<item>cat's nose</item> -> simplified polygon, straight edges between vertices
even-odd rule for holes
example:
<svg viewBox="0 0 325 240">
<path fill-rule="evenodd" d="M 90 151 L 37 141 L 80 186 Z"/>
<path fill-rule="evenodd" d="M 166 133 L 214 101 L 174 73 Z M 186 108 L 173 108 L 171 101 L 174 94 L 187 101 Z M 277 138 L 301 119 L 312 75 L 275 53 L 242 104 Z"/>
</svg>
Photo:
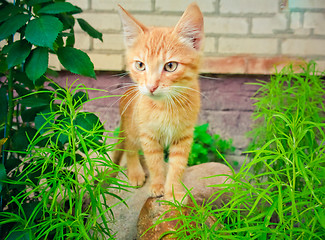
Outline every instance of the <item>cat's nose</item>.
<svg viewBox="0 0 325 240">
<path fill-rule="evenodd" d="M 158 85 L 148 85 L 146 86 L 147 88 L 150 92 L 152 94 L 155 92 L 158 87 Z"/>
</svg>

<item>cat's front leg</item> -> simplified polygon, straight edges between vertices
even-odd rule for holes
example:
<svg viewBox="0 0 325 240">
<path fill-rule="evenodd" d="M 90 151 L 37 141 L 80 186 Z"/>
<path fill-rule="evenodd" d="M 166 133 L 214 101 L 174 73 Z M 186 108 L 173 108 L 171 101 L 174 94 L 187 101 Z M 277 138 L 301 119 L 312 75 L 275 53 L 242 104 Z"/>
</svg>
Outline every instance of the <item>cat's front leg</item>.
<svg viewBox="0 0 325 240">
<path fill-rule="evenodd" d="M 165 172 L 164 153 L 163 148 L 158 141 L 153 137 L 145 133 L 140 134 L 140 138 L 142 145 L 142 149 L 144 153 L 145 160 L 148 167 L 149 172 L 150 176 L 150 189 L 152 197 L 159 197 L 164 195 Z"/>
<path fill-rule="evenodd" d="M 177 201 L 181 201 L 185 195 L 185 192 L 181 182 L 183 177 L 183 174 L 187 165 L 189 153 L 190 152 L 193 139 L 193 134 L 189 133 L 188 135 L 182 137 L 170 145 L 169 152 L 168 171 L 165 186 L 165 199 L 171 201 L 175 198 Z M 186 202 L 186 199 L 183 201 Z"/>
<path fill-rule="evenodd" d="M 127 155 L 127 173 L 129 181 L 132 186 L 141 186 L 144 184 L 145 180 L 145 173 L 143 169 L 139 160 L 139 156 L 137 150 L 130 150 L 126 153 Z"/>
</svg>

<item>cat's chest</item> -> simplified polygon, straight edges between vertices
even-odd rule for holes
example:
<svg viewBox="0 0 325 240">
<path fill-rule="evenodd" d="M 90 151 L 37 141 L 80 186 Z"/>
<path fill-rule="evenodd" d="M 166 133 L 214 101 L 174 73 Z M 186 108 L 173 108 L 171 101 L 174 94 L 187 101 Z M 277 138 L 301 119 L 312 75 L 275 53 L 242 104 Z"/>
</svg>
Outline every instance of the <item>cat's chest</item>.
<svg viewBox="0 0 325 240">
<path fill-rule="evenodd" d="M 149 131 L 155 135 L 163 145 L 167 146 L 169 145 L 176 139 L 181 135 L 184 123 L 185 122 L 182 122 L 183 117 L 178 114 L 175 114 L 166 112 L 162 112 L 160 113 L 152 113 L 151 116 L 148 116 L 148 120 L 144 126 Z"/>
</svg>

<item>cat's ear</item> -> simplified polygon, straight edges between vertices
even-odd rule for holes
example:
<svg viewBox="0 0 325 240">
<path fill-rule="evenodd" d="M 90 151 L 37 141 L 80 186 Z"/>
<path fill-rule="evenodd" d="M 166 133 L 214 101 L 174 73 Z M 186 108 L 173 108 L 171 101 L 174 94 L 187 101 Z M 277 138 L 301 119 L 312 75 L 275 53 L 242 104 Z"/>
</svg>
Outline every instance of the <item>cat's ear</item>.
<svg viewBox="0 0 325 240">
<path fill-rule="evenodd" d="M 148 30 L 147 29 L 144 25 L 137 20 L 129 13 L 122 7 L 119 5 L 118 4 L 119 8 L 118 11 L 122 22 L 124 33 L 124 39 L 125 43 L 128 48 L 132 46 L 139 35 L 139 34 L 143 33 Z"/>
<path fill-rule="evenodd" d="M 193 3 L 188 6 L 188 7 L 177 24 L 174 29 L 174 33 L 175 32 L 180 35 L 182 41 L 183 41 L 189 44 L 194 48 L 197 50 L 201 50 L 202 45 L 204 36 L 204 29 L 203 16 L 197 4 Z"/>
</svg>

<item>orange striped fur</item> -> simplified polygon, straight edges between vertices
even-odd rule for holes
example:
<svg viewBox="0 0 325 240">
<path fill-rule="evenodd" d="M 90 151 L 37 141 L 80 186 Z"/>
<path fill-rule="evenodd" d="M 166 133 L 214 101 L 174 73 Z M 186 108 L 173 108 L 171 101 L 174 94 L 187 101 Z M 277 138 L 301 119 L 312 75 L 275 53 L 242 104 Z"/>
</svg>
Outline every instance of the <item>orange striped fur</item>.
<svg viewBox="0 0 325 240">
<path fill-rule="evenodd" d="M 149 170 L 152 196 L 163 196 L 169 200 L 173 200 L 173 191 L 177 200 L 181 200 L 184 195 L 184 191 L 181 184 L 183 173 L 187 165 L 188 158 L 192 143 L 194 126 L 196 122 L 200 107 L 200 97 L 198 75 L 203 37 L 203 16 L 197 5 L 193 3 L 187 9 L 177 24 L 174 28 L 160 27 L 146 27 L 121 7 L 120 14 L 123 25 L 125 41 L 127 48 L 127 64 L 131 77 L 135 84 L 127 90 L 120 103 L 121 123 L 121 137 L 126 137 L 119 147 L 128 150 L 124 152 L 115 151 L 114 162 L 119 163 L 123 153 L 127 155 L 127 161 L 128 177 L 131 184 L 139 186 L 143 185 L 145 181 L 145 174 L 139 160 L 138 152 L 141 148 L 144 153 L 144 157 Z M 169 158 L 167 172 L 165 169 L 163 149 L 169 145 Z"/>
</svg>

